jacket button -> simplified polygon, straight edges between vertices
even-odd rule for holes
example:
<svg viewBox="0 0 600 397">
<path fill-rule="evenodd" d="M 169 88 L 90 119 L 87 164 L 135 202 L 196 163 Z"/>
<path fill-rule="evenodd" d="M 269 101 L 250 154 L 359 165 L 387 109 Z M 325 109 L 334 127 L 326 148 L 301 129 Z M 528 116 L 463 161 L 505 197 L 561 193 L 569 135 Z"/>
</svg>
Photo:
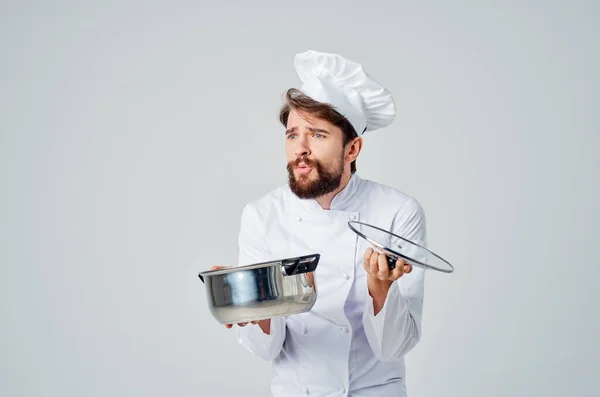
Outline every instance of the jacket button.
<svg viewBox="0 0 600 397">
<path fill-rule="evenodd" d="M 342 276 L 343 278 L 347 280 L 349 279 L 349 275 L 347 273 L 343 273 Z"/>
<path fill-rule="evenodd" d="M 341 388 L 340 391 L 342 393 L 346 393 L 346 389 L 345 388 Z"/>
<path fill-rule="evenodd" d="M 302 217 L 300 216 L 298 216 L 297 219 L 298 222 L 301 222 L 302 221 Z"/>
</svg>

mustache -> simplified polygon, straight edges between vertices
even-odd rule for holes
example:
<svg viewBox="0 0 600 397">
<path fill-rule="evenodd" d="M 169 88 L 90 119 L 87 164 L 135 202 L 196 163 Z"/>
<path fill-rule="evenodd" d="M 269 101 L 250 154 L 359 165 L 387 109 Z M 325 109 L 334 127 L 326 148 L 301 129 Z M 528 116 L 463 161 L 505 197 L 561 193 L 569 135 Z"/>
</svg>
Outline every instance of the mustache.
<svg viewBox="0 0 600 397">
<path fill-rule="evenodd" d="M 311 166 L 314 167 L 318 165 L 318 162 L 308 158 L 304 156 L 300 157 L 299 157 L 295 160 L 289 163 L 293 166 L 297 166 L 301 163 L 303 163 L 307 165 L 307 166 Z"/>
</svg>

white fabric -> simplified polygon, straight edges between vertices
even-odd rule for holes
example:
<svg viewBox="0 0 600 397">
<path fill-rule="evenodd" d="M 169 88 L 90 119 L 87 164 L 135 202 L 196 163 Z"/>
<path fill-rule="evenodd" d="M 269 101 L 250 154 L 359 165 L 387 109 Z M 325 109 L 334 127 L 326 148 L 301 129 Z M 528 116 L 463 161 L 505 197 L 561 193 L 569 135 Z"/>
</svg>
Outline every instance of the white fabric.
<svg viewBox="0 0 600 397">
<path fill-rule="evenodd" d="M 348 228 L 347 222 L 352 219 L 376 225 L 393 231 L 426 247 L 426 224 L 423 209 L 415 199 L 393 188 L 360 178 L 354 173 L 349 183 L 332 201 L 330 210 L 323 210 L 316 201 L 299 199 L 290 191 L 288 186 L 283 186 L 246 205 L 242 214 L 239 241 L 239 265 L 243 265 L 299 255 L 321 253 L 321 258 L 315 273 L 318 298 L 311 312 L 272 319 L 270 335 L 264 334 L 258 325 L 236 326 L 236 333 L 239 343 L 258 356 L 273 362 L 274 376 L 271 385 L 272 395 L 276 397 L 311 396 L 406 396 L 404 356 L 420 341 L 424 283 L 424 270 L 415 267 L 392 285 L 382 310 L 374 317 L 372 300 L 368 293 L 363 262 L 364 252 L 370 245 Z"/>
<path fill-rule="evenodd" d="M 294 62 L 297 73 L 303 84 L 300 91 L 317 101 L 330 104 L 340 113 L 348 119 L 359 135 L 367 131 L 372 131 L 387 126 L 394 120 L 396 112 L 394 100 L 390 92 L 365 72 L 362 65 L 338 55 L 309 50 L 295 56 Z"/>
</svg>

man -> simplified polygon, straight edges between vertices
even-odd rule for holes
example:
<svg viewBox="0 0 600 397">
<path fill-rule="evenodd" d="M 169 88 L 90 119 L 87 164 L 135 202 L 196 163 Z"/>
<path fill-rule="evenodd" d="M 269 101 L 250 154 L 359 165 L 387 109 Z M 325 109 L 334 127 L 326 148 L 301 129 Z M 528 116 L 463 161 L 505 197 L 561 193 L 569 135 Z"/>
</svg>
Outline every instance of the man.
<svg viewBox="0 0 600 397">
<path fill-rule="evenodd" d="M 274 377 L 270 385 L 275 397 L 307 396 L 406 396 L 404 357 L 420 340 L 424 279 L 423 271 L 399 260 L 394 270 L 390 270 L 385 256 L 375 251 L 348 227 L 348 220 L 357 220 L 384 228 L 422 245 L 426 246 L 426 225 L 423 209 L 414 198 L 396 189 L 360 178 L 356 172 L 356 160 L 362 148 L 362 134 L 390 125 L 395 116 L 395 105 L 389 92 L 364 72 L 362 66 L 338 55 L 308 51 L 295 56 L 295 65 L 303 84 L 300 90 L 289 90 L 279 117 L 285 128 L 285 148 L 288 164 L 289 183 L 246 205 L 242 214 L 239 238 L 239 264 L 243 265 L 305 254 L 320 253 L 321 258 L 314 276 L 318 291 L 317 301 L 310 312 L 265 320 L 251 324 L 238 324 L 236 332 L 239 343 L 263 359 L 273 361 Z"/>
</svg>

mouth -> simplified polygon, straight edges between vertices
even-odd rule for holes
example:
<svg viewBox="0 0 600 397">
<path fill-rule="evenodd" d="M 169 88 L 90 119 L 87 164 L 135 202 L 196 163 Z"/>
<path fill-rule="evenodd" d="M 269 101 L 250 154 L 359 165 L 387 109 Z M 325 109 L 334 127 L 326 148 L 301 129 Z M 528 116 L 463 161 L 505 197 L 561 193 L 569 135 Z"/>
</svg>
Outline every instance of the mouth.
<svg viewBox="0 0 600 397">
<path fill-rule="evenodd" d="M 301 174 L 308 174 L 313 168 L 313 167 L 303 164 L 296 166 L 296 171 Z"/>
</svg>

